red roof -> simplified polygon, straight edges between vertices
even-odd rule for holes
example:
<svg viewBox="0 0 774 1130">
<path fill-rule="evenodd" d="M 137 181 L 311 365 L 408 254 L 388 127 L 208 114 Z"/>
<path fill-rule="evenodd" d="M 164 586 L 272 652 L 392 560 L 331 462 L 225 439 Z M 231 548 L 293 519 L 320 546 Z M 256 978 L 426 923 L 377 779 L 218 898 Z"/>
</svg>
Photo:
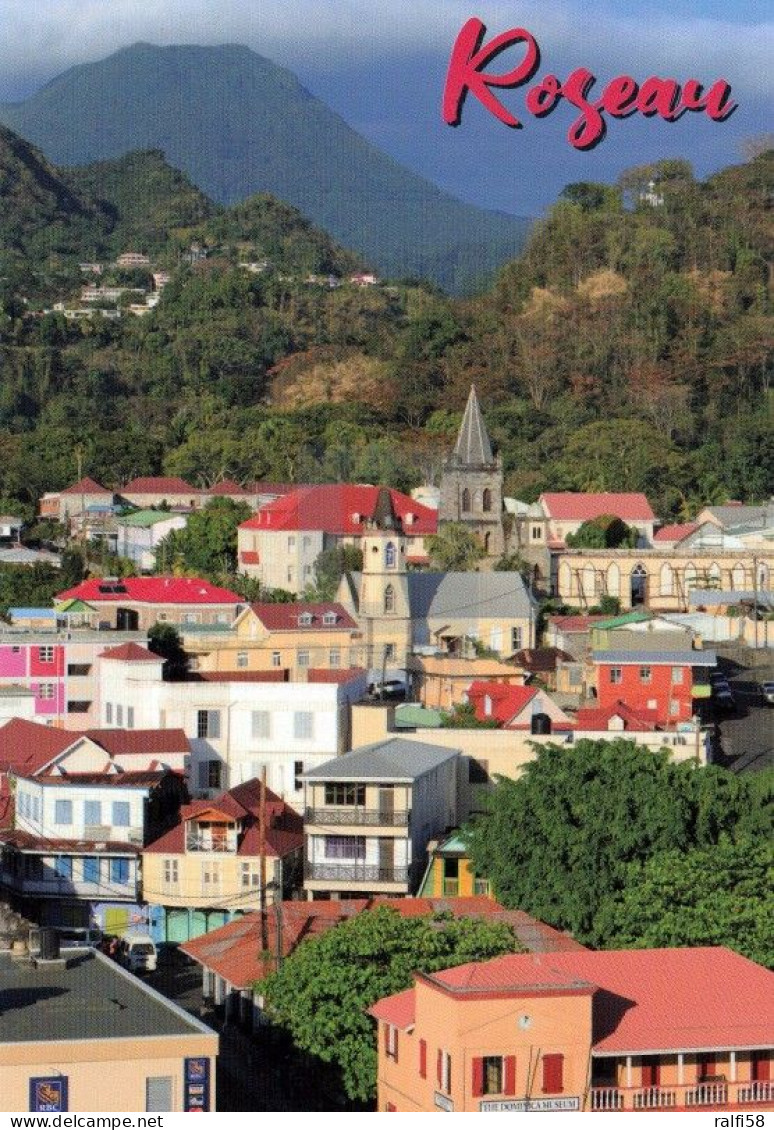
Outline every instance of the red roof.
<svg viewBox="0 0 774 1130">
<path fill-rule="evenodd" d="M 3 831 L 0 837 L 3 843 L 23 851 L 38 851 L 48 853 L 54 852 L 112 855 L 123 855 L 130 854 L 138 856 L 143 850 L 140 846 L 129 842 L 77 839 L 53 839 L 45 837 L 37 837 L 22 830 Z"/>
<path fill-rule="evenodd" d="M 288 956 L 303 939 L 325 932 L 341 922 L 382 905 L 389 906 L 403 916 L 419 916 L 441 911 L 449 912 L 456 917 L 475 916 L 507 920 L 514 912 L 507 912 L 497 903 L 486 895 L 458 898 L 382 898 L 335 900 L 318 902 L 288 901 L 282 903 L 282 925 L 283 955 Z M 236 988 L 245 988 L 264 975 L 273 964 L 276 953 L 276 907 L 272 906 L 267 909 L 268 928 L 265 932 L 268 949 L 264 952 L 260 916 L 253 913 L 183 944 L 182 950 Z"/>
<path fill-rule="evenodd" d="M 190 753 L 190 745 L 184 731 L 178 727 L 170 729 L 142 729 L 134 730 L 112 729 L 94 729 L 86 731 L 85 736 L 97 743 L 111 755 L 117 757 L 136 754 L 149 754 Z"/>
<path fill-rule="evenodd" d="M 577 711 L 575 721 L 576 728 L 580 730 L 601 731 L 608 731 L 610 719 L 616 716 L 620 717 L 624 724 L 624 730 L 635 731 L 653 731 L 657 729 L 658 711 L 645 708 L 633 708 L 619 699 L 615 704 L 609 707 L 582 708 Z"/>
<path fill-rule="evenodd" d="M 248 484 L 248 489 L 251 494 L 280 496 L 292 493 L 300 489 L 300 484 L 282 483 L 275 482 L 255 481 Z"/>
<path fill-rule="evenodd" d="M 698 528 L 698 523 L 692 522 L 687 523 L 667 525 L 655 532 L 654 537 L 654 542 L 677 542 L 688 536 Z"/>
<path fill-rule="evenodd" d="M 415 1022 L 415 990 L 411 988 L 381 1000 L 367 1011 L 375 1018 L 386 1022 L 399 1029 L 405 1030 L 413 1026 Z"/>
<path fill-rule="evenodd" d="M 170 771 L 166 769 L 161 769 L 156 771 L 152 770 L 72 773 L 58 773 L 36 774 L 35 780 L 43 784 L 56 784 L 97 785 L 110 787 L 131 788 L 151 788 L 160 783 Z"/>
<path fill-rule="evenodd" d="M 85 477 L 61 491 L 59 495 L 92 494 L 103 494 L 112 497 L 114 493 L 103 486 L 90 477 Z"/>
<path fill-rule="evenodd" d="M 21 719 L 13 718 L 0 728 L 0 770 L 6 772 L 10 770 L 22 775 L 33 773 L 65 750 L 81 737 L 80 733 L 68 731 Z"/>
<path fill-rule="evenodd" d="M 109 581 L 104 578 L 91 578 L 72 588 L 57 594 L 56 601 L 74 598 L 83 600 L 88 603 L 99 602 L 117 603 L 180 604 L 190 605 L 203 604 L 238 604 L 244 602 L 237 593 L 214 585 L 204 579 L 170 576 L 128 577 L 115 581 Z"/>
<path fill-rule="evenodd" d="M 211 800 L 199 800 L 181 807 L 178 823 L 147 847 L 146 851 L 153 853 L 182 854 L 185 850 L 185 823 L 207 814 L 220 813 L 238 822 L 241 828 L 236 855 L 257 858 L 260 854 L 259 819 L 261 784 L 257 779 L 252 779 Z M 303 847 L 303 818 L 268 788 L 266 792 L 266 814 L 267 824 L 265 840 L 267 855 L 280 858 Z"/>
<path fill-rule="evenodd" d="M 549 517 L 555 520 L 584 521 L 607 515 L 613 515 L 625 521 L 655 521 L 655 516 L 645 494 L 640 492 L 616 493 L 546 492 L 539 497 Z"/>
<path fill-rule="evenodd" d="M 357 630 L 358 626 L 341 604 L 330 602 L 294 602 L 290 603 L 251 603 L 250 608 L 263 625 L 270 631 L 293 631 L 300 630 L 318 633 L 322 631 L 349 630 Z"/>
<path fill-rule="evenodd" d="M 124 661 L 141 662 L 163 662 L 163 657 L 133 642 L 130 642 L 107 649 L 99 654 L 102 658 Z"/>
<path fill-rule="evenodd" d="M 264 505 L 256 515 L 241 525 L 239 529 L 260 530 L 268 532 L 314 530 L 336 535 L 361 535 L 364 531 L 366 522 L 374 512 L 380 488 L 376 486 L 340 484 L 325 484 L 301 488 Z M 419 536 L 437 533 L 438 511 L 425 506 L 397 490 L 389 488 L 394 510 L 403 523 L 405 534 Z"/>
<path fill-rule="evenodd" d="M 202 493 L 200 489 L 192 486 L 180 477 L 170 476 L 154 476 L 152 477 L 138 477 L 132 480 L 121 488 L 121 493 L 144 494 L 187 494 L 198 495 Z"/>
<path fill-rule="evenodd" d="M 593 1043 L 594 1051 L 625 1054 L 768 1047 L 774 1027 L 774 974 L 725 947 L 699 948 L 568 952 L 545 955 L 507 955 L 482 963 L 464 965 L 432 975 L 434 980 L 451 989 L 500 994 L 527 995 L 549 989 L 596 987 L 593 1009 Z"/>
<path fill-rule="evenodd" d="M 531 686 L 524 686 L 478 681 L 474 681 L 468 689 L 468 697 L 475 709 L 476 718 L 480 721 L 495 720 L 504 725 L 521 713 L 536 694 L 538 688 Z M 485 702 L 488 697 L 491 704 L 490 712 L 486 713 Z"/>
<path fill-rule="evenodd" d="M 353 667 L 349 668 L 308 668 L 307 673 L 307 683 L 334 683 L 343 685 L 364 676 L 366 672 L 364 668 Z"/>
<path fill-rule="evenodd" d="M 228 497 L 232 495 L 249 496 L 250 492 L 244 487 L 232 480 L 225 479 L 207 489 L 205 493 L 215 496 L 223 496 Z"/>
</svg>

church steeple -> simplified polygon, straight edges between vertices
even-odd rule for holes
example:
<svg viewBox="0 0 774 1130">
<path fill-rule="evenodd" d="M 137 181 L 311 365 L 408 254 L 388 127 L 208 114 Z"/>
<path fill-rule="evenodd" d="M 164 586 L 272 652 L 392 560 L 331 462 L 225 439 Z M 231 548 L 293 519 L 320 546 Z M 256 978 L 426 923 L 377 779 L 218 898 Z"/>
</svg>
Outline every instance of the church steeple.
<svg viewBox="0 0 774 1130">
<path fill-rule="evenodd" d="M 485 467 L 493 465 L 494 459 L 489 436 L 480 409 L 474 384 L 470 391 L 457 440 L 451 459 L 459 466 L 468 467 Z"/>
<path fill-rule="evenodd" d="M 504 532 L 502 522 L 502 501 L 503 475 L 501 458 L 493 454 L 491 443 L 481 412 L 475 387 L 472 385 L 454 450 L 444 462 L 440 490 L 439 523 L 451 522 L 463 524 L 481 540 L 487 558 L 492 559 L 501 556 L 504 551 Z"/>
</svg>

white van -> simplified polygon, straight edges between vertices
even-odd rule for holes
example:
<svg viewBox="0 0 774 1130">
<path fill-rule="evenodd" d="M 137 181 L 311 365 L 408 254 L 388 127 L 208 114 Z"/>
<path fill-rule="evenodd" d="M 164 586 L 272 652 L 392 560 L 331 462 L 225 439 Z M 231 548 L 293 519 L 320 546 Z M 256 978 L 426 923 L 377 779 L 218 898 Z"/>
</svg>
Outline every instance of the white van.
<svg viewBox="0 0 774 1130">
<path fill-rule="evenodd" d="M 157 947 L 149 935 L 125 935 L 120 941 L 116 957 L 119 962 L 132 972 L 150 972 L 156 970 L 158 957 Z"/>
</svg>

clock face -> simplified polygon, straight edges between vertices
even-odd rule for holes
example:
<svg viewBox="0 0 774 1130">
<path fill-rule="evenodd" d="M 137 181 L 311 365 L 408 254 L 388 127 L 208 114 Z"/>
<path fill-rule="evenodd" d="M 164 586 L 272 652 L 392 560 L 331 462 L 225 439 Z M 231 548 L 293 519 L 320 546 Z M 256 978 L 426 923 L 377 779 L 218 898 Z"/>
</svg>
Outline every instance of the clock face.
<svg viewBox="0 0 774 1130">
<path fill-rule="evenodd" d="M 523 1030 L 527 1029 L 532 1025 L 532 1019 L 528 1014 L 524 1014 L 518 1017 L 518 1024 L 519 1028 Z"/>
</svg>

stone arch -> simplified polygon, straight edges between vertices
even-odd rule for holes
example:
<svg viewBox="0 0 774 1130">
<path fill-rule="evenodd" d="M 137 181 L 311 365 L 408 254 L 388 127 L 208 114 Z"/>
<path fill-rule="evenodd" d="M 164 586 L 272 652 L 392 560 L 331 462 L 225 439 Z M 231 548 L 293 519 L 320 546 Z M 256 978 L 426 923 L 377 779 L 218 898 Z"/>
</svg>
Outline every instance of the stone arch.
<svg viewBox="0 0 774 1130">
<path fill-rule="evenodd" d="M 485 488 L 482 497 L 482 508 L 484 512 L 490 512 L 492 508 L 492 493 L 489 488 Z"/>
</svg>

